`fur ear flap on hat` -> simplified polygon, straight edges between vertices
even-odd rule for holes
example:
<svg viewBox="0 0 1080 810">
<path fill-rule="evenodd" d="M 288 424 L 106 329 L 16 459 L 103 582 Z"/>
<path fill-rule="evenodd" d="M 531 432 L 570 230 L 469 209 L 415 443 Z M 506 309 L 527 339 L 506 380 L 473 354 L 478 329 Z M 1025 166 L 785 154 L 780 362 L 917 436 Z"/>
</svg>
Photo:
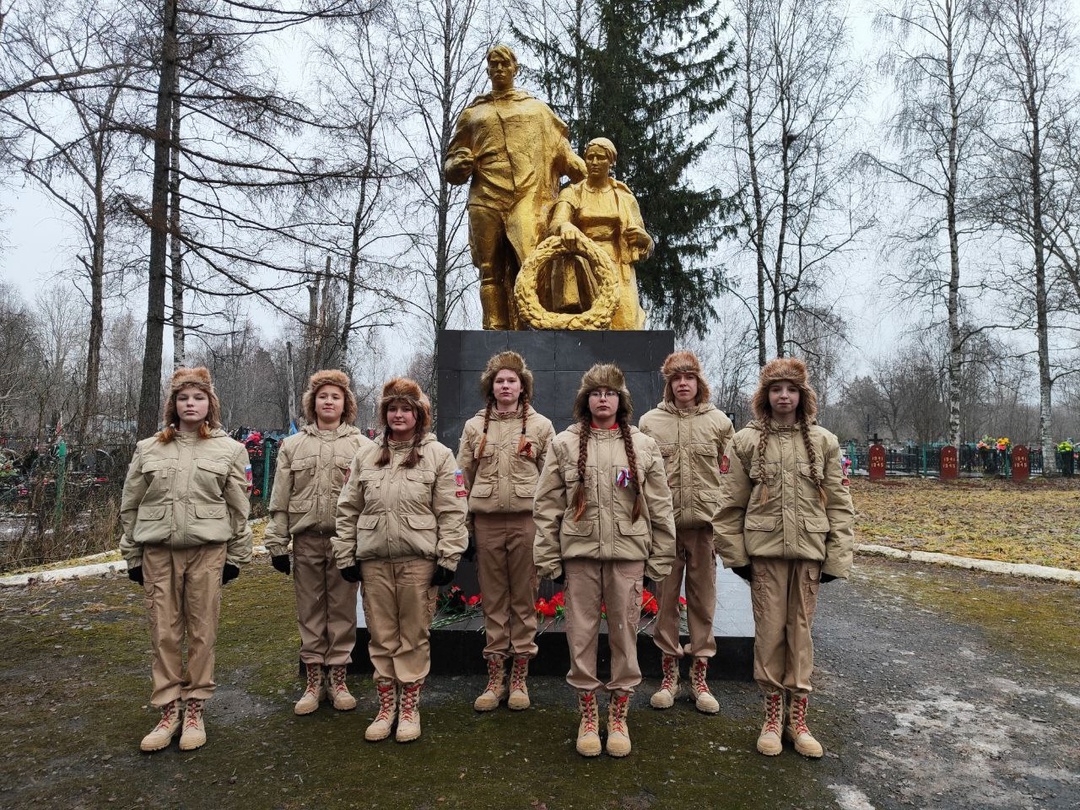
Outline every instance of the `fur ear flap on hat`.
<svg viewBox="0 0 1080 810">
<path fill-rule="evenodd" d="M 711 400 L 711 392 L 703 374 L 700 362 L 694 353 L 687 351 L 677 351 L 670 354 L 665 358 L 661 370 L 665 380 L 664 398 L 665 402 L 674 402 L 675 397 L 672 390 L 671 381 L 674 375 L 680 373 L 693 374 L 697 380 L 697 394 L 695 402 L 700 405 Z"/>
<path fill-rule="evenodd" d="M 221 412 L 220 403 L 214 389 L 210 372 L 206 367 L 180 367 L 175 370 L 170 380 L 169 391 L 164 404 L 163 419 L 165 426 L 164 441 L 171 441 L 173 430 L 179 426 L 179 420 L 176 409 L 176 396 L 185 387 L 195 387 L 206 393 L 209 401 L 206 423 L 211 429 L 221 427 L 220 416 Z"/>
<path fill-rule="evenodd" d="M 788 381 L 794 384 L 800 391 L 800 400 L 797 411 L 802 415 L 807 424 L 812 424 L 816 421 L 817 409 L 817 395 L 810 383 L 806 365 L 801 359 L 790 357 L 772 359 L 761 369 L 758 387 L 752 399 L 752 410 L 756 419 L 763 421 L 772 416 L 768 396 L 769 387 L 776 382 Z"/>
<path fill-rule="evenodd" d="M 387 426 L 387 412 L 391 403 L 397 400 L 404 401 L 410 404 L 417 415 L 417 421 L 416 430 L 419 435 L 430 430 L 432 420 L 430 400 L 423 392 L 418 383 L 409 378 L 392 378 L 384 384 L 380 404 L 380 418 L 383 425 Z"/>
<path fill-rule="evenodd" d="M 490 358 L 480 379 L 480 388 L 482 396 L 488 401 L 494 401 L 493 388 L 494 380 L 500 370 L 508 370 L 514 372 L 520 379 L 522 386 L 522 399 L 531 401 L 533 397 L 533 374 L 528 368 L 524 359 L 520 354 L 514 351 L 503 351 Z"/>
<path fill-rule="evenodd" d="M 309 424 L 317 424 L 317 416 L 315 412 L 315 399 L 320 388 L 326 385 L 333 385 L 342 390 L 345 401 L 341 420 L 341 424 L 352 424 L 357 417 L 358 407 L 355 395 L 352 390 L 350 378 L 344 372 L 334 369 L 318 370 L 310 377 L 308 386 L 303 395 L 302 405 L 304 416 Z"/>
<path fill-rule="evenodd" d="M 594 390 L 604 388 L 619 392 L 619 407 L 617 413 L 625 413 L 627 422 L 632 421 L 633 411 L 631 395 L 625 383 L 625 377 L 622 371 L 614 364 L 595 364 L 583 375 L 579 390 L 575 398 L 573 414 L 576 421 L 587 421 L 592 419 L 588 404 L 589 393 Z"/>
</svg>

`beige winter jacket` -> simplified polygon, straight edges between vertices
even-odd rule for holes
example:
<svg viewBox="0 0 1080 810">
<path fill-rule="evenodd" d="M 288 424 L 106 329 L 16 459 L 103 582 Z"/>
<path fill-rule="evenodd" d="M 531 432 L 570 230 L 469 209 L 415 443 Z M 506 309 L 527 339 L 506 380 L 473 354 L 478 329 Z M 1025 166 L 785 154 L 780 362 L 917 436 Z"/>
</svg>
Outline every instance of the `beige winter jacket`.
<svg viewBox="0 0 1080 810">
<path fill-rule="evenodd" d="M 247 522 L 250 506 L 248 493 L 250 468 L 247 449 L 216 428 L 208 439 L 200 439 L 195 433 L 177 433 L 171 442 L 162 443 L 154 436 L 138 442 L 124 485 L 120 515 L 123 531 L 119 548 L 129 567 L 141 566 L 143 545 L 161 544 L 182 548 L 218 543 L 227 544 L 227 562 L 237 566 L 250 562 L 252 554 L 251 532 Z"/>
<path fill-rule="evenodd" d="M 385 468 L 376 465 L 384 439 L 362 448 L 351 461 L 348 477 L 339 497 L 336 512 L 336 535 L 332 541 L 337 567 L 343 568 L 365 560 L 401 560 L 423 558 L 434 560 L 441 566 L 454 571 L 467 545 L 465 522 L 467 507 L 465 492 L 455 482 L 455 461 L 451 451 L 429 434 L 420 443 L 420 462 L 413 468 L 404 468 L 401 463 L 408 457 L 411 443 L 391 442 L 392 458 Z"/>
<path fill-rule="evenodd" d="M 536 486 L 547 450 L 555 435 L 551 421 L 530 408 L 525 424 L 525 448 L 519 453 L 522 423 L 520 408 L 510 414 L 499 414 L 493 408 L 482 454 L 477 458 L 476 452 L 484 435 L 484 409 L 465 423 L 459 446 L 456 465 L 462 470 L 469 493 L 468 506 L 472 513 L 503 513 L 532 512 Z"/>
<path fill-rule="evenodd" d="M 816 425 L 810 426 L 809 435 L 817 457 L 815 465 L 824 486 L 826 501 L 823 506 L 811 475 L 810 464 L 799 427 L 771 426 L 761 480 L 753 479 L 761 432 L 760 423 L 753 421 L 735 435 L 730 471 L 725 477 L 720 505 L 714 518 L 714 541 L 725 566 L 730 568 L 748 565 L 752 556 L 822 561 L 822 573 L 847 578 L 852 564 L 854 511 L 848 487 L 844 485 L 838 440 L 832 433 Z M 768 485 L 768 500 L 761 504 L 762 484 Z"/>
<path fill-rule="evenodd" d="M 575 522 L 572 502 L 579 480 L 577 466 L 581 425 L 575 424 L 555 437 L 548 452 L 537 488 L 534 511 L 537 530 L 534 546 L 534 560 L 540 577 L 555 578 L 561 574 L 563 559 L 582 558 L 600 560 L 642 560 L 646 562 L 645 575 L 654 580 L 666 578 L 674 561 L 675 543 L 671 497 L 659 449 L 654 441 L 634 427 L 630 428 L 644 503 L 639 520 L 632 522 L 633 488 L 620 486 L 618 476 L 628 465 L 621 431 L 590 429 L 587 451 L 586 482 L 586 508 L 580 519 Z"/>
<path fill-rule="evenodd" d="M 265 546 L 271 555 L 286 554 L 291 536 L 304 533 L 334 534 L 335 528 L 337 499 L 345 480 L 352 459 L 360 448 L 374 444 L 358 428 L 344 424 L 333 430 L 320 430 L 314 425 L 306 425 L 297 433 L 285 439 L 280 446 L 269 509 L 270 517 L 265 536 Z"/>
<path fill-rule="evenodd" d="M 710 403 L 704 403 L 686 411 L 679 410 L 673 403 L 661 402 L 657 407 L 642 416 L 639 423 L 641 431 L 656 441 L 662 454 L 673 500 L 675 523 L 678 528 L 698 528 L 709 526 L 715 513 L 721 485 L 721 467 L 730 464 L 730 445 L 734 436 L 733 425 L 725 414 Z"/>
</svg>

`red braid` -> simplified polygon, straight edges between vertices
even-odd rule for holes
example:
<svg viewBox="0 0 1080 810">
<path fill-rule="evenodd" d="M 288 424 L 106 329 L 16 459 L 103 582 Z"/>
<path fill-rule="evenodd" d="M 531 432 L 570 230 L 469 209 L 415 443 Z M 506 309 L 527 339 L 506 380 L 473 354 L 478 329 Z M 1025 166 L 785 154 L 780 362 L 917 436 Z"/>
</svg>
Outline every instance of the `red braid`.
<svg viewBox="0 0 1080 810">
<path fill-rule="evenodd" d="M 579 482 L 573 497 L 572 504 L 574 508 L 573 518 L 576 523 L 584 513 L 587 505 L 586 492 L 586 471 L 588 442 L 590 437 L 590 422 L 587 418 L 579 421 L 579 449 L 577 467 Z"/>
<path fill-rule="evenodd" d="M 623 438 L 625 452 L 628 460 L 628 464 L 631 474 L 631 485 L 633 489 L 635 498 L 632 513 L 632 519 L 635 523 L 640 517 L 642 510 L 642 495 L 638 477 L 638 467 L 629 424 L 625 411 L 621 411 L 617 421 Z"/>
</svg>

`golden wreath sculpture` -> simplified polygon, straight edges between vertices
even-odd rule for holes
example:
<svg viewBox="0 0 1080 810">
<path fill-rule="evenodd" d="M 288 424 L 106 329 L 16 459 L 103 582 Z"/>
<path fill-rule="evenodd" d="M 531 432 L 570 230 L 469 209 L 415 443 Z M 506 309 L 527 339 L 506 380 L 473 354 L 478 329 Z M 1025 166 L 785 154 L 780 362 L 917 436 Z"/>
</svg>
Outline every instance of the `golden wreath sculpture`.
<svg viewBox="0 0 1080 810">
<path fill-rule="evenodd" d="M 564 330 L 603 330 L 609 328 L 618 303 L 619 291 L 618 271 L 609 255 L 591 239 L 581 235 L 577 251 L 565 249 L 560 236 L 549 236 L 527 257 L 517 276 L 514 293 L 520 319 L 527 325 L 535 329 Z M 576 255 L 582 256 L 588 263 L 590 271 L 597 283 L 596 293 L 589 309 L 580 313 L 559 313 L 546 310 L 539 300 L 540 282 L 545 272 L 550 273 L 550 264 L 558 257 Z"/>
</svg>

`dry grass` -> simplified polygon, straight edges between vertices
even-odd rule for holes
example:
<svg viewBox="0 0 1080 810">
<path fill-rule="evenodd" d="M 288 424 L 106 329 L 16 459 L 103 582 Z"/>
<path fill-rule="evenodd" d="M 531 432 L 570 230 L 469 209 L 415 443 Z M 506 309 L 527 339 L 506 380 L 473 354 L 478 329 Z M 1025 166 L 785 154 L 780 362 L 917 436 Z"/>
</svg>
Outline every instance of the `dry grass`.
<svg viewBox="0 0 1080 810">
<path fill-rule="evenodd" d="M 945 553 L 997 561 L 1035 564 L 1080 570 L 1080 479 L 1034 480 L 1026 485 L 997 480 L 979 480 L 944 483 L 931 479 L 890 479 L 872 484 L 865 479 L 853 480 L 851 490 L 856 510 L 856 541 L 902 549 Z"/>
</svg>

